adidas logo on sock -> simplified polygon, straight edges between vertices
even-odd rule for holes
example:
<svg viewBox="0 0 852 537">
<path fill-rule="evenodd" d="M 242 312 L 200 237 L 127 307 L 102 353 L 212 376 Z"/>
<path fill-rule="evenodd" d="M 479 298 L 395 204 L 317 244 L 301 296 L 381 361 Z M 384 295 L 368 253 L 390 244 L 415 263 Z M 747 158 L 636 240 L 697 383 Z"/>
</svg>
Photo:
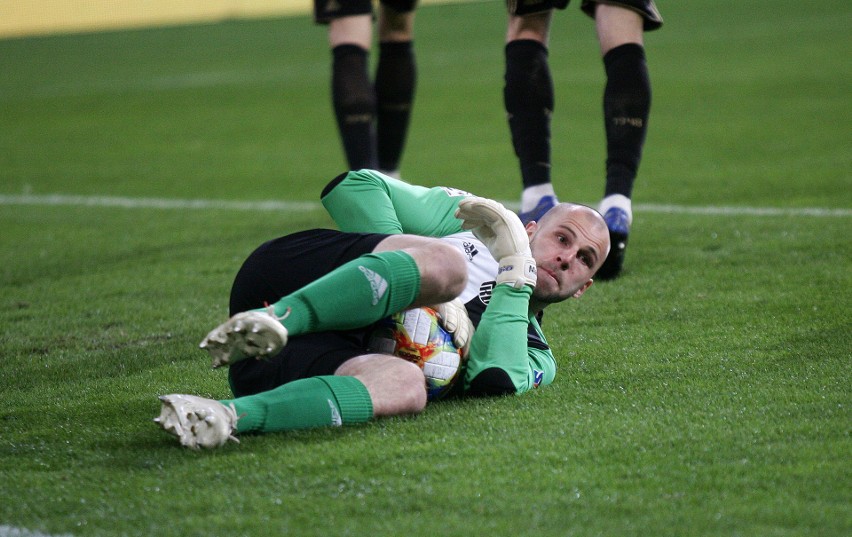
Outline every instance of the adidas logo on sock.
<svg viewBox="0 0 852 537">
<path fill-rule="evenodd" d="M 384 278 L 375 272 L 363 266 L 358 266 L 359 270 L 364 274 L 370 284 L 372 292 L 372 305 L 376 305 L 387 290 L 388 284 Z"/>
</svg>

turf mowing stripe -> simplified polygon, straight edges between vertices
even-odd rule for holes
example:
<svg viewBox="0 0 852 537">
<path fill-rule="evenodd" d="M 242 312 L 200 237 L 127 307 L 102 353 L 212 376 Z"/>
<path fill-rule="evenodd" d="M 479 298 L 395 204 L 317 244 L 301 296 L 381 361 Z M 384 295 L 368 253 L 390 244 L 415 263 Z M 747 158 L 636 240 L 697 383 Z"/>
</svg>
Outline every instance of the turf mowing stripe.
<svg viewBox="0 0 852 537">
<path fill-rule="evenodd" d="M 141 198 L 101 196 L 81 196 L 53 194 L 51 195 L 0 195 L 0 205 L 71 206 L 110 207 L 153 209 L 215 209 L 249 211 L 299 211 L 306 212 L 321 209 L 321 203 L 312 201 L 288 201 L 280 200 L 258 201 L 239 201 L 188 199 Z M 852 209 L 836 208 L 786 208 L 735 206 L 690 206 L 659 204 L 636 204 L 632 206 L 635 212 L 673 214 L 708 215 L 780 216 L 825 217 L 852 217 Z M 505 206 L 511 209 L 517 209 L 517 202 L 503 202 Z"/>
</svg>

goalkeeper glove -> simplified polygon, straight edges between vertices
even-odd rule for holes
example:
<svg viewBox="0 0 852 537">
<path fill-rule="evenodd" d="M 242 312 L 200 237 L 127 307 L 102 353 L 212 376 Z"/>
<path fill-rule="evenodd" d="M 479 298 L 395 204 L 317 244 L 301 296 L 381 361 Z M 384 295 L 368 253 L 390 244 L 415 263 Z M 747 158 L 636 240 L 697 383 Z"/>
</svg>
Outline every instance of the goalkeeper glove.
<svg viewBox="0 0 852 537">
<path fill-rule="evenodd" d="M 453 336 L 453 342 L 458 349 L 463 349 L 463 354 L 467 354 L 467 347 L 474 332 L 474 327 L 468 316 L 467 310 L 459 299 L 457 298 L 451 301 L 436 305 L 433 308 L 437 313 L 441 322 L 441 326 L 449 333 Z"/>
<path fill-rule="evenodd" d="M 496 201 L 479 197 L 467 197 L 460 201 L 455 216 L 463 221 L 462 228 L 473 232 L 476 237 L 485 244 L 500 266 L 497 278 L 497 284 L 509 284 L 517 288 L 527 285 L 536 286 L 536 264 L 531 252 L 527 232 L 517 216 Z"/>
</svg>

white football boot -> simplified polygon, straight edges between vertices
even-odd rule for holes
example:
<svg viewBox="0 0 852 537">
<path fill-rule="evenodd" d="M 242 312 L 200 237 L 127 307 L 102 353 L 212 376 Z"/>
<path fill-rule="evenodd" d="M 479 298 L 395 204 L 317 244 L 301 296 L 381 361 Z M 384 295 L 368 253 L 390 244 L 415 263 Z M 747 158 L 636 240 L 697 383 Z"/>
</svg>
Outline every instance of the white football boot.
<svg viewBox="0 0 852 537">
<path fill-rule="evenodd" d="M 153 421 L 166 431 L 179 438 L 181 445 L 197 450 L 201 448 L 213 448 L 221 446 L 231 440 L 239 443 L 238 439 L 233 435 L 238 419 L 233 403 L 228 407 L 217 401 L 196 396 L 179 394 L 171 394 L 158 397 L 162 402 L 161 414 Z"/>
<path fill-rule="evenodd" d="M 282 317 L 276 317 L 271 307 L 265 311 L 251 310 L 234 315 L 227 321 L 211 331 L 202 341 L 199 346 L 211 355 L 213 368 L 231 364 L 249 357 L 260 358 L 276 354 L 287 344 L 288 332 L 281 322 L 289 315 L 289 311 Z"/>
</svg>

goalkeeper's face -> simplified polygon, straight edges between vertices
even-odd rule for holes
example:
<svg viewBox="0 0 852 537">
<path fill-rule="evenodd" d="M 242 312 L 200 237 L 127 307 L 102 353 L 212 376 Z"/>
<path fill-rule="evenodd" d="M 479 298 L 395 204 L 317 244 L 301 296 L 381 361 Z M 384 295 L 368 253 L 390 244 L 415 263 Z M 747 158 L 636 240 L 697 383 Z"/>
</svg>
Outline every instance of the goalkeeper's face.
<svg viewBox="0 0 852 537">
<path fill-rule="evenodd" d="M 592 283 L 592 277 L 604 261 L 609 251 L 609 235 L 605 222 L 598 212 L 586 206 L 562 203 L 550 210 L 537 222 L 530 222 L 526 227 L 530 240 L 530 247 L 537 266 L 537 282 L 532 298 L 543 304 L 554 303 L 581 296 Z"/>
</svg>

